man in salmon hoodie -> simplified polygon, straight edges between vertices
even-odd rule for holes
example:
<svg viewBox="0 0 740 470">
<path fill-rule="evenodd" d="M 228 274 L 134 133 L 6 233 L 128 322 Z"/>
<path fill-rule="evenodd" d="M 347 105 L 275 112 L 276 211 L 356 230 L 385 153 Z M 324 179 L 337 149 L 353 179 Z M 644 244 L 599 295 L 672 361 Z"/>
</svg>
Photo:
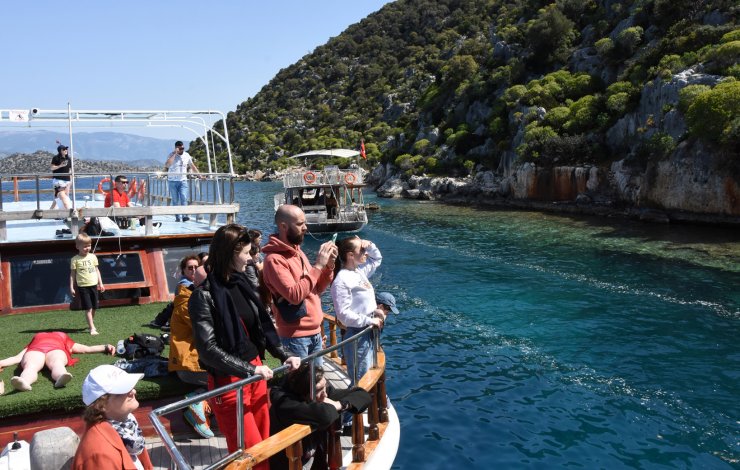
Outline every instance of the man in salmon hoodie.
<svg viewBox="0 0 740 470">
<path fill-rule="evenodd" d="M 263 271 L 263 281 L 271 293 L 278 334 L 284 347 L 302 358 L 322 349 L 322 340 L 321 327 L 323 316 L 320 295 L 332 283 L 334 266 L 338 251 L 333 241 L 322 244 L 316 257 L 316 261 L 312 266 L 300 246 L 307 231 L 305 214 L 299 207 L 291 205 L 281 205 L 276 212 L 275 219 L 278 233 L 270 235 L 269 241 L 263 249 L 265 256 Z M 315 364 L 323 364 L 319 357 Z"/>
</svg>

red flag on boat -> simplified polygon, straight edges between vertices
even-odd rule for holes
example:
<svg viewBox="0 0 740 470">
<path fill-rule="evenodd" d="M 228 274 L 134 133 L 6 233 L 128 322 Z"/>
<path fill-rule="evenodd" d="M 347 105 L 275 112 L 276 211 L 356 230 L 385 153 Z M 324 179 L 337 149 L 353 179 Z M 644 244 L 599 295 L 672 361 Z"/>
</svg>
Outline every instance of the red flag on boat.
<svg viewBox="0 0 740 470">
<path fill-rule="evenodd" d="M 361 139 L 360 154 L 363 159 L 367 159 L 366 154 L 364 139 Z"/>
</svg>

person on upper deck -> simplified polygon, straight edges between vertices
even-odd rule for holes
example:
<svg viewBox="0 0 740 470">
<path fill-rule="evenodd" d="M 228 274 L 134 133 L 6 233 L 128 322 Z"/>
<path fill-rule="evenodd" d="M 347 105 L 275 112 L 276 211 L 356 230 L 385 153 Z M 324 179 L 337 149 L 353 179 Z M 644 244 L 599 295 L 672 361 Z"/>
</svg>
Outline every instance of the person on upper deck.
<svg viewBox="0 0 740 470">
<path fill-rule="evenodd" d="M 165 164 L 165 168 L 168 172 L 168 184 L 171 201 L 171 205 L 188 206 L 188 169 L 197 174 L 200 173 L 189 153 L 184 150 L 184 145 L 182 141 L 177 141 L 175 144 L 175 149 L 168 157 Z M 186 215 L 175 215 L 176 221 L 188 222 L 190 218 Z"/>
<path fill-rule="evenodd" d="M 114 180 L 114 187 L 111 191 L 107 193 L 104 203 L 104 208 L 113 207 L 129 207 L 130 203 L 128 195 L 128 178 L 122 175 L 117 175 Z"/>
<path fill-rule="evenodd" d="M 65 209 L 70 209 L 72 205 L 68 195 L 68 191 L 70 187 L 70 179 L 71 157 L 68 156 L 68 147 L 60 144 L 57 148 L 57 154 L 52 159 L 50 167 L 53 174 L 53 184 L 55 191 L 55 197 L 61 200 Z M 56 199 L 51 208 L 53 209 L 56 205 Z"/>
<path fill-rule="evenodd" d="M 313 267 L 300 246 L 307 231 L 305 215 L 301 209 L 292 205 L 281 205 L 276 212 L 274 220 L 279 233 L 270 235 L 269 240 L 263 251 L 266 255 L 263 268 L 263 281 L 273 297 L 273 312 L 282 344 L 302 358 L 322 349 L 322 340 L 321 327 L 323 316 L 320 295 L 330 284 L 333 278 L 334 263 L 337 256 L 337 246 L 331 241 L 321 244 Z M 322 361 L 318 358 L 316 364 L 321 365 Z"/>
</svg>

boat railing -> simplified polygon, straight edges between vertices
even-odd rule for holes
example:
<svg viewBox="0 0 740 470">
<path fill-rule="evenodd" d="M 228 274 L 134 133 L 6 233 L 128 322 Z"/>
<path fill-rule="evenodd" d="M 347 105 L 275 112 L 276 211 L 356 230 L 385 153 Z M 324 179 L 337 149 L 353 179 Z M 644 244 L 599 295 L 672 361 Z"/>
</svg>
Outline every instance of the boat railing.
<svg viewBox="0 0 740 470">
<path fill-rule="evenodd" d="M 326 169 L 320 170 L 292 171 L 283 176 L 283 183 L 285 188 L 305 187 L 337 185 L 360 186 L 364 184 L 364 180 L 362 172 L 357 168 L 344 169 L 332 168 L 324 168 Z"/>
<path fill-rule="evenodd" d="M 225 468 L 229 470 L 249 469 L 279 452 L 286 450 L 290 469 L 300 469 L 303 452 L 301 440 L 313 432 L 308 425 L 294 424 L 249 448 L 244 448 L 244 433 L 243 420 L 238 418 L 244 414 L 243 403 L 243 387 L 249 384 L 263 379 L 262 375 L 255 375 L 244 379 L 153 410 L 148 414 L 176 468 L 183 470 L 192 469 L 162 423 L 160 417 L 183 409 L 192 404 L 236 390 L 237 440 L 240 444 L 240 448 L 205 468 L 206 470 Z M 339 362 L 337 350 L 349 344 L 354 344 L 365 335 L 372 335 L 372 340 L 375 346 L 372 367 L 356 384 L 370 393 L 373 400 L 367 411 L 369 429 L 367 442 L 365 438 L 363 413 L 354 414 L 352 429 L 352 463 L 365 463 L 369 449 L 374 449 L 382 436 L 389 420 L 385 383 L 385 356 L 379 345 L 379 331 L 376 327 L 370 326 L 341 342 L 337 342 L 338 323 L 334 317 L 324 314 L 324 320 L 328 323 L 330 346 L 302 359 L 301 363 L 310 362 L 310 370 L 312 397 L 315 389 L 314 378 L 315 358 L 320 357 Z M 328 459 L 330 468 L 338 468 L 342 466 L 342 454 L 340 438 L 341 430 L 338 420 L 332 426 L 328 435 Z M 288 371 L 287 366 L 283 365 L 272 370 L 275 375 Z M 357 354 L 357 347 L 351 349 Z"/>
<path fill-rule="evenodd" d="M 234 221 L 239 209 L 235 201 L 234 183 L 236 179 L 235 175 L 214 173 L 189 175 L 189 206 L 169 206 L 171 201 L 167 173 L 159 172 L 135 172 L 127 171 L 114 173 L 75 173 L 72 179 L 72 189 L 68 194 L 73 205 L 71 209 L 44 209 L 54 198 L 54 190 L 50 181 L 56 174 L 51 173 L 17 174 L 0 174 L 0 241 L 5 240 L 6 223 L 11 220 L 56 219 L 70 218 L 74 237 L 77 227 L 75 220 L 84 217 L 112 216 L 110 208 L 104 208 L 90 201 L 103 201 L 107 192 L 112 191 L 114 177 L 120 174 L 125 174 L 130 183 L 129 196 L 131 206 L 127 208 L 115 208 L 115 215 L 121 217 L 146 218 L 145 235 L 153 235 L 152 219 L 156 216 L 186 214 L 198 217 L 209 217 L 210 226 L 215 225 L 219 216 L 225 216 L 227 223 Z M 27 203 L 19 209 L 8 210 L 7 202 Z"/>
</svg>

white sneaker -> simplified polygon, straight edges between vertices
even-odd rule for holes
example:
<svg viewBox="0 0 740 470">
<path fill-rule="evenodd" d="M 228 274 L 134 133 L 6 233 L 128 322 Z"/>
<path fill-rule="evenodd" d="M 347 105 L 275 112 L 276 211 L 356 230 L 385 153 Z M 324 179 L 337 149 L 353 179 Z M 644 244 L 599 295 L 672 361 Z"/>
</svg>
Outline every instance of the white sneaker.
<svg viewBox="0 0 740 470">
<path fill-rule="evenodd" d="M 17 391 L 31 391 L 32 387 L 28 384 L 25 381 L 25 380 L 18 376 L 13 376 L 11 379 L 11 384 L 13 388 Z"/>
<path fill-rule="evenodd" d="M 54 388 L 61 388 L 65 386 L 66 384 L 70 382 L 73 376 L 68 372 L 66 372 L 60 376 L 56 381 L 54 385 Z"/>
</svg>

